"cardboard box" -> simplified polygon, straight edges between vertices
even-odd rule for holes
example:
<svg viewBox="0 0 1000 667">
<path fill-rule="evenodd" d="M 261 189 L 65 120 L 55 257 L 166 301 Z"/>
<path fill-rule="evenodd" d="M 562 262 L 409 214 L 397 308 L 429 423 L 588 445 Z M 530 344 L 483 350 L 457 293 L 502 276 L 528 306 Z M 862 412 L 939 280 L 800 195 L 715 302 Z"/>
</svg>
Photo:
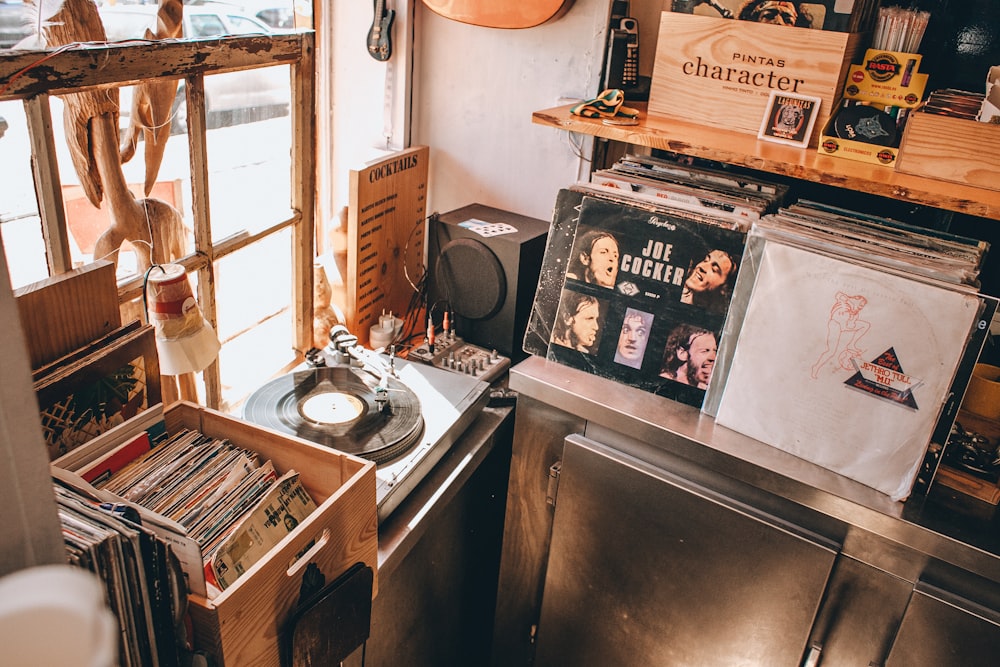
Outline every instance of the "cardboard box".
<svg viewBox="0 0 1000 667">
<path fill-rule="evenodd" d="M 193 620 L 195 646 L 212 654 L 221 666 L 280 665 L 279 643 L 282 626 L 298 600 L 302 576 L 308 563 L 315 563 L 330 582 L 357 562 L 364 562 L 377 572 L 377 521 L 375 463 L 300 439 L 285 435 L 191 403 L 179 402 L 165 410 L 167 433 L 174 433 L 183 428 L 196 429 L 207 435 L 228 439 L 273 461 L 277 471 L 284 472 L 293 468 L 299 472 L 301 481 L 318 507 L 281 542 L 223 592 L 211 600 L 193 594 L 189 596 L 189 609 Z M 295 557 L 312 541 L 316 542 L 299 560 Z"/>
<path fill-rule="evenodd" d="M 818 153 L 845 158 L 882 166 L 893 166 L 898 158 L 902 132 L 910 115 L 910 110 L 921 103 L 928 75 L 919 72 L 921 56 L 917 54 L 868 49 L 861 64 L 851 64 L 844 86 L 844 99 L 867 105 L 878 111 L 880 117 L 894 124 L 891 144 L 883 145 L 844 138 L 835 131 L 836 113 L 832 114 L 820 134 Z M 870 123 L 869 127 L 884 133 L 877 123 Z M 862 119 L 857 119 L 859 127 Z"/>
<path fill-rule="evenodd" d="M 925 113 L 918 110 L 908 118 L 902 139 L 896 169 L 900 172 L 1000 191 L 1000 125 Z"/>
<path fill-rule="evenodd" d="M 649 112 L 736 131 L 757 135 L 766 110 L 771 90 L 820 98 L 822 102 L 809 146 L 816 146 L 819 129 L 823 127 L 841 93 L 846 71 L 862 50 L 862 34 L 773 25 L 665 11 L 661 18 L 648 107 Z"/>
<path fill-rule="evenodd" d="M 844 88 L 844 97 L 889 106 L 907 108 L 916 108 L 922 101 L 928 75 L 919 71 L 922 55 L 873 49 L 867 49 L 862 64 L 853 64 L 849 69 Z"/>
</svg>

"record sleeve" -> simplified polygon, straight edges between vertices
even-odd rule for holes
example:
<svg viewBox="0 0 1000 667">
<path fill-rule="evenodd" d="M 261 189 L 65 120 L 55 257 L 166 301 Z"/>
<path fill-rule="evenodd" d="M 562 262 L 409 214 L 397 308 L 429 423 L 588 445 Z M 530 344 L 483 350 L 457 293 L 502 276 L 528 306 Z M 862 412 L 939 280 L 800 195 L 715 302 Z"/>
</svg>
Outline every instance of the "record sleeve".
<svg viewBox="0 0 1000 667">
<path fill-rule="evenodd" d="M 564 188 L 558 192 L 554 207 L 552 221 L 547 237 L 547 243 L 543 258 L 534 301 L 527 325 L 522 349 L 529 354 L 543 357 L 547 355 L 561 287 L 566 273 L 566 265 L 575 234 L 579 214 L 579 210 L 584 194 Z"/>
<path fill-rule="evenodd" d="M 80 563 L 107 579 L 105 585 L 118 598 L 124 596 L 131 599 L 129 613 L 132 619 L 120 619 L 136 637 L 129 639 L 130 652 L 137 648 L 141 651 L 134 659 L 134 664 L 175 665 L 178 659 L 177 629 L 186 600 L 179 563 L 167 544 L 145 526 L 131 521 L 119 512 L 98 508 L 96 501 L 87 498 L 77 490 L 56 482 L 54 488 L 64 532 L 76 536 L 68 538 L 67 543 L 93 540 L 102 534 L 106 537 L 116 534 L 123 547 L 122 577 L 116 577 L 114 569 L 97 570 L 97 563 Z M 78 543 L 71 551 L 81 554 Z"/>
<path fill-rule="evenodd" d="M 565 267 L 563 281 L 547 293 L 552 322 L 547 359 L 699 407 L 711 376 L 718 342 L 745 241 L 745 233 L 709 224 L 700 224 L 663 210 L 627 205 L 594 197 L 583 197 L 575 224 L 568 223 L 574 234 L 565 233 L 558 266 Z"/>
<path fill-rule="evenodd" d="M 666 181 L 659 181 L 635 174 L 625 169 L 616 168 L 595 171 L 591 176 L 591 184 L 597 187 L 623 190 L 638 199 L 661 205 L 718 217 L 727 220 L 731 220 L 733 224 L 748 229 L 753 220 L 758 220 L 767 210 L 767 203 L 759 199 L 747 197 L 739 198 L 694 186 L 682 185 Z"/>
<path fill-rule="evenodd" d="M 290 470 L 278 479 L 270 488 L 264 496 L 219 545 L 210 561 L 211 571 L 223 591 L 313 512 L 316 508 L 316 504 L 300 482 L 298 472 Z"/>
<path fill-rule="evenodd" d="M 760 225 L 801 237 L 798 242 L 803 243 L 806 237 L 813 239 L 812 246 L 819 248 L 837 246 L 837 253 L 853 256 L 857 259 L 870 262 L 877 261 L 886 266 L 958 284 L 977 285 L 981 258 L 967 252 L 965 247 L 945 248 L 931 241 L 932 237 L 910 232 L 893 235 L 886 233 L 887 228 L 880 228 L 849 220 L 820 219 L 808 213 L 804 214 L 797 210 L 782 209 L 779 213 L 765 218 Z"/>
<path fill-rule="evenodd" d="M 982 305 L 977 294 L 881 271 L 872 267 L 774 241 L 751 241 L 750 248 L 761 250 L 750 283 L 739 283 L 737 290 L 750 290 L 737 337 L 724 340 L 724 346 L 734 346 L 715 422 L 850 478 L 901 501 L 909 493 L 945 403 Z"/>
<path fill-rule="evenodd" d="M 877 215 L 835 206 L 826 203 L 803 199 L 800 199 L 788 207 L 788 210 L 798 210 L 806 212 L 816 217 L 835 220 L 848 221 L 855 224 L 872 227 L 910 239 L 916 236 L 918 241 L 920 237 L 926 238 L 928 243 L 939 242 L 944 248 L 961 249 L 981 262 L 990 246 L 990 242 L 937 229 L 924 227 Z"/>
<path fill-rule="evenodd" d="M 788 185 L 722 169 L 699 167 L 659 157 L 634 154 L 626 154 L 615 165 L 646 173 L 653 178 L 663 178 L 674 179 L 714 189 L 732 192 L 739 192 L 767 199 L 773 205 L 781 205 L 790 190 Z"/>
</svg>

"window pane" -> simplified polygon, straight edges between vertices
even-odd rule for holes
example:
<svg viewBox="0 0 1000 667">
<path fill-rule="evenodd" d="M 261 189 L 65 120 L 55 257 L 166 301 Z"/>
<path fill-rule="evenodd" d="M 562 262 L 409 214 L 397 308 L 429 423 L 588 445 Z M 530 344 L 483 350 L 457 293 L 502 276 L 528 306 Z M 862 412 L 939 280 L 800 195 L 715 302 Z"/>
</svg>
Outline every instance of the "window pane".
<svg viewBox="0 0 1000 667">
<path fill-rule="evenodd" d="M 290 217 L 291 124 L 289 112 L 290 90 L 290 74 L 288 65 L 207 76 L 205 80 L 206 100 L 211 128 L 208 138 L 209 182 L 213 240 L 218 241 L 243 231 L 256 232 Z"/>
<path fill-rule="evenodd" d="M 290 65 L 278 65 L 205 76 L 207 183 L 213 243 L 248 234 L 255 236 L 290 219 L 292 146 Z M 222 349 L 219 361 L 222 397 L 219 407 L 237 412 L 249 394 L 296 363 L 294 314 L 292 310 L 291 229 L 284 229 L 215 261 L 216 316 Z M 65 99 L 53 96 L 50 100 L 52 121 L 54 170 L 66 208 L 67 236 L 74 265 L 82 265 L 108 252 L 101 247 L 107 231 L 123 219 L 110 213 L 112 199 L 122 203 L 121 210 L 142 211 L 131 202 L 148 197 L 159 200 L 181 212 L 185 255 L 193 250 L 192 181 L 183 79 L 168 121 L 172 131 L 147 194 L 145 190 L 147 152 L 155 153 L 141 132 L 129 161 L 120 164 L 117 149 L 107 153 L 115 163 L 102 169 L 102 199 L 96 207 L 89 199 L 70 155 L 92 155 L 92 146 L 71 147 L 66 143 L 86 136 L 68 136 L 64 123 Z M 15 286 L 46 278 L 48 271 L 31 170 L 30 144 L 22 101 L 0 102 L 0 233 L 9 257 Z M 224 29 L 212 28 L 211 33 L 268 32 L 268 28 L 258 20 L 210 8 L 185 6 L 186 34 L 192 35 L 191 20 L 203 13 L 204 25 L 221 19 Z M 121 11 L 120 38 L 133 37 L 155 13 L 155 5 L 104 5 L 102 11 Z M 126 139 L 135 91 L 130 87 L 87 92 L 118 97 L 120 139 Z M 118 253 L 119 280 L 134 277 L 141 267 L 135 250 L 125 242 Z M 138 301 L 122 306 L 130 320 L 143 315 Z M 155 218 L 137 224 L 155 224 Z M 199 396 L 205 393 L 199 381 Z M 196 284 L 195 272 L 188 276 Z"/>
<path fill-rule="evenodd" d="M 264 19 L 281 21 L 283 17 L 287 23 L 291 15 L 290 9 L 279 8 L 277 17 L 272 10 L 262 16 L 253 16 L 251 11 L 244 12 L 219 4 L 186 4 L 183 13 L 183 36 L 191 38 L 200 38 L 246 34 L 271 34 L 273 30 L 292 26 L 268 24 Z M 159 7 L 154 3 L 144 4 L 107 4 L 102 5 L 99 10 L 109 41 L 143 38 L 147 28 L 155 32 L 157 24 L 156 15 Z"/>
<path fill-rule="evenodd" d="M 207 37 L 223 35 L 227 33 L 226 27 L 220 16 L 210 14 L 195 15 L 190 17 L 190 32 L 185 36 L 196 37 Z"/>
<path fill-rule="evenodd" d="M 16 100 L 0 102 L 0 228 L 12 286 L 17 288 L 48 277 L 48 270 L 44 244 L 34 191 L 30 155 L 30 145 L 26 119 L 22 102 Z"/>
<path fill-rule="evenodd" d="M 216 279 L 218 332 L 223 345 L 220 355 L 220 374 L 222 383 L 223 409 L 236 411 L 248 395 L 285 369 L 295 359 L 292 315 L 290 306 L 292 283 L 291 258 L 291 233 L 284 230 L 216 262 Z"/>
<path fill-rule="evenodd" d="M 262 26 L 260 21 L 243 16 L 230 14 L 226 16 L 230 25 L 229 27 L 232 34 L 267 34 L 271 31 L 268 27 Z"/>
<path fill-rule="evenodd" d="M 291 131 L 289 111 L 290 87 L 289 66 L 283 66 L 206 76 L 205 80 L 208 121 L 208 177 L 213 241 L 218 241 L 242 232 L 254 233 L 290 217 L 290 151 Z M 83 263 L 92 260 L 96 241 L 111 223 L 106 199 L 97 210 L 85 196 L 71 161 L 62 120 L 64 106 L 60 98 L 52 98 L 53 125 L 60 173 L 75 263 Z M 166 202 L 179 211 L 184 219 L 184 255 L 192 251 L 194 225 L 184 89 L 181 84 L 170 121 L 174 129 L 166 144 L 155 182 L 149 196 Z M 139 140 L 134 157 L 120 166 L 125 182 L 136 198 L 143 198 L 147 142 Z M 136 274 L 139 267 L 133 246 L 125 242 L 119 252 L 118 277 L 123 279 Z M 134 89 L 127 87 L 120 90 L 121 125 L 123 134 L 128 125 Z M 29 173 L 27 193 L 31 193 Z"/>
<path fill-rule="evenodd" d="M 33 32 L 31 24 L 31 7 L 20 0 L 0 0 L 0 49 L 6 49 L 12 47 Z"/>
</svg>

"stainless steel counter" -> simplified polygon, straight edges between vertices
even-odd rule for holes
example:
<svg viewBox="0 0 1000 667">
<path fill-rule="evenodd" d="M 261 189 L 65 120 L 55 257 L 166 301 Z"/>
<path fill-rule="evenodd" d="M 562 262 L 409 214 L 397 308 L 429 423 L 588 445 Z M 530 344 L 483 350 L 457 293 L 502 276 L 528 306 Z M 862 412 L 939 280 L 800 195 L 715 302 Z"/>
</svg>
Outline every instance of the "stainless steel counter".
<svg viewBox="0 0 1000 667">
<path fill-rule="evenodd" d="M 862 555 L 864 560 L 915 582 L 933 561 L 941 561 L 1000 584 L 1000 532 L 993 521 L 973 520 L 923 498 L 898 503 L 870 488 L 763 443 L 720 426 L 698 409 L 532 356 L 514 367 L 510 374 L 510 387 L 524 395 L 587 421 L 587 436 L 608 443 L 635 441 L 648 444 L 644 457 L 670 457 L 673 467 L 686 466 L 695 475 L 700 469 L 758 491 L 762 497 L 776 498 L 830 520 L 823 530 L 843 542 L 845 553 Z"/>
<path fill-rule="evenodd" d="M 379 578 L 389 578 L 423 536 L 434 524 L 435 519 L 447 508 L 448 504 L 460 491 L 497 444 L 497 431 L 512 412 L 512 407 L 484 408 L 482 413 L 469 427 L 427 476 L 379 526 L 378 549 Z"/>
<path fill-rule="evenodd" d="M 426 667 L 447 664 L 483 664 L 489 651 L 490 632 L 493 616 L 514 417 L 512 407 L 485 408 L 416 488 L 411 491 L 379 527 L 378 546 L 379 590 L 372 607 L 371 635 L 364 650 L 359 649 L 344 662 L 345 667 L 407 665 Z"/>
</svg>

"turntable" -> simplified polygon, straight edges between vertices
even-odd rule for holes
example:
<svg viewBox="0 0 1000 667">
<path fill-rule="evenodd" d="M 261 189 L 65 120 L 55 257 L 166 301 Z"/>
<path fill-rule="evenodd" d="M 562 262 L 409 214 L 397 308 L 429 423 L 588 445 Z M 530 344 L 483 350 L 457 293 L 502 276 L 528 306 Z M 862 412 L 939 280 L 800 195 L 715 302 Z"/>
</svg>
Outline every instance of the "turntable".
<svg viewBox="0 0 1000 667">
<path fill-rule="evenodd" d="M 343 326 L 331 333 L 331 345 L 311 355 L 306 366 L 268 382 L 251 395 L 244 406 L 245 420 L 376 462 L 376 494 L 379 521 L 383 521 L 428 473 L 479 414 L 488 401 L 489 384 L 477 378 L 395 358 L 361 348 Z"/>
</svg>

